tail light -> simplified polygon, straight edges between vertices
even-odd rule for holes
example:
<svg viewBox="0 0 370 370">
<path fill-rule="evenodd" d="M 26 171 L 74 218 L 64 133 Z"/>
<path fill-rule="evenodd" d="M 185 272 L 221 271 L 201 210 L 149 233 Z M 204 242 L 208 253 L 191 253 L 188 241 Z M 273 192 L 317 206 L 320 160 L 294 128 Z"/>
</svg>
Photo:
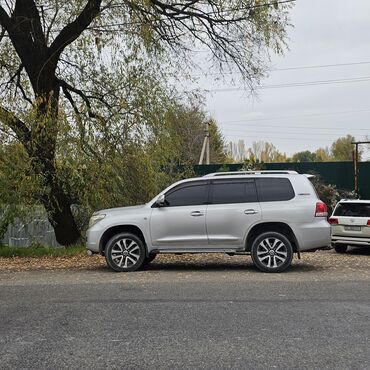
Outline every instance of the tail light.
<svg viewBox="0 0 370 370">
<path fill-rule="evenodd" d="M 321 202 L 317 202 L 316 205 L 315 217 L 326 217 L 328 216 L 327 207 L 325 203 Z"/>
<path fill-rule="evenodd" d="M 328 222 L 332 225 L 338 225 L 338 223 L 339 223 L 337 218 L 329 218 Z"/>
<path fill-rule="evenodd" d="M 367 225 L 370 226 L 370 218 L 367 222 Z"/>
</svg>

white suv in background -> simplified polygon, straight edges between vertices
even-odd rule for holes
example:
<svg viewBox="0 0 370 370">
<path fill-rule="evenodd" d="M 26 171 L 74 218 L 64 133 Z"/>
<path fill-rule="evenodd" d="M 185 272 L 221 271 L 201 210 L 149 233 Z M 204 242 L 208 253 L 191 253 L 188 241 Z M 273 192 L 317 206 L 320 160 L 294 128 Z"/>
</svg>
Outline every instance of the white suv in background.
<svg viewBox="0 0 370 370">
<path fill-rule="evenodd" d="M 153 260 L 158 253 L 203 253 L 220 252 L 230 254 L 241 254 L 250 253 L 255 266 L 264 272 L 281 272 L 291 265 L 293 254 L 330 245 L 330 226 L 327 220 L 327 207 L 318 197 L 313 186 L 307 177 L 292 171 L 256 171 L 254 172 L 238 172 L 216 173 L 197 178 L 186 179 L 170 186 L 145 205 L 104 210 L 97 212 L 92 216 L 87 234 L 87 249 L 91 252 L 104 254 L 108 265 L 115 271 L 134 271 Z"/>
<path fill-rule="evenodd" d="M 329 222 L 332 226 L 332 244 L 338 253 L 346 253 L 348 246 L 370 246 L 370 200 L 341 200 L 336 206 L 331 217 L 330 217 Z"/>
</svg>

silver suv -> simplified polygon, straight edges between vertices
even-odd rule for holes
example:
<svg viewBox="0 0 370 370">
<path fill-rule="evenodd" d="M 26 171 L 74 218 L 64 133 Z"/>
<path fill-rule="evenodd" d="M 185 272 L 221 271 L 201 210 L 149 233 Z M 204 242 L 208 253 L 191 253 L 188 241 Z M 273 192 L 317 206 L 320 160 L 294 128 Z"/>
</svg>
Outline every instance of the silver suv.
<svg viewBox="0 0 370 370">
<path fill-rule="evenodd" d="M 370 246 L 370 200 L 341 200 L 336 206 L 331 217 L 330 217 L 329 222 L 332 226 L 332 244 L 338 253 L 346 253 L 348 246 Z"/>
<path fill-rule="evenodd" d="M 260 171 L 256 172 L 237 172 L 215 173 L 199 178 L 193 178 L 180 181 L 170 186 L 145 205 L 103 210 L 96 213 L 92 216 L 87 234 L 87 249 L 91 252 L 104 254 L 108 265 L 115 271 L 134 271 L 152 261 L 158 253 L 201 253 L 220 252 L 232 255 L 250 253 L 256 268 L 266 272 L 281 272 L 290 266 L 294 254 L 330 245 L 330 226 L 327 220 L 327 207 L 318 197 L 308 177 L 292 171 Z"/>
</svg>

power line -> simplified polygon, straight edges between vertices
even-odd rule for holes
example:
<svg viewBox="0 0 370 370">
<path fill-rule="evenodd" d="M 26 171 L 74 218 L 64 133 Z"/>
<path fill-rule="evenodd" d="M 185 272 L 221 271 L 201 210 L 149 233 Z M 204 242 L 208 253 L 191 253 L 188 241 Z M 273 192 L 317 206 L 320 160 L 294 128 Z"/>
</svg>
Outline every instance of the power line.
<svg viewBox="0 0 370 370">
<path fill-rule="evenodd" d="M 315 65 L 305 66 L 293 67 L 281 68 L 277 68 L 271 70 L 275 71 L 285 71 L 294 70 L 313 69 L 325 68 L 336 67 L 349 66 L 370 64 L 370 61 L 362 61 L 358 62 L 343 63 L 331 64 Z"/>
<path fill-rule="evenodd" d="M 353 130 L 346 130 L 345 132 L 336 134 L 334 133 L 327 133 L 311 132 L 313 133 L 298 132 L 288 131 L 284 130 L 283 133 L 287 135 L 298 135 L 296 134 L 302 135 L 302 133 L 307 140 L 307 136 L 327 136 L 331 137 L 339 135 L 344 135 L 351 134 Z M 238 129 L 229 128 L 221 130 L 226 133 L 230 132 L 233 133 L 238 133 L 248 135 L 248 133 L 246 130 Z M 266 133 L 266 130 L 262 131 L 258 130 L 252 128 L 252 133 L 262 133 L 260 134 Z M 282 130 L 280 128 L 280 132 L 276 132 L 268 131 L 268 134 L 281 134 Z M 366 135 L 362 133 L 358 135 Z"/>
<path fill-rule="evenodd" d="M 229 9 L 222 10 L 218 11 L 209 12 L 206 14 L 218 14 L 228 12 L 232 12 L 244 10 L 251 10 L 259 8 L 264 7 L 276 6 L 282 4 L 296 2 L 296 0 L 284 0 L 280 1 L 276 0 L 274 1 L 269 3 L 265 3 L 251 6 L 239 8 Z"/>
<path fill-rule="evenodd" d="M 299 66 L 295 67 L 277 68 L 273 68 L 269 70 L 273 72 L 280 71 L 302 70 L 313 69 L 328 68 L 339 67 L 348 66 L 365 65 L 370 64 L 370 61 L 362 61 L 358 62 L 351 62 L 345 63 L 327 64 L 317 65 Z M 231 72 L 220 72 L 206 73 L 207 76 L 223 75 L 242 74 L 242 72 L 238 71 L 235 71 Z M 205 50 L 189 50 L 192 52 L 200 53 L 207 52 L 209 51 Z M 196 76 L 199 77 L 201 76 Z"/>
<path fill-rule="evenodd" d="M 370 81 L 370 76 L 360 76 L 362 77 L 346 78 L 342 79 L 322 80 L 311 81 L 292 83 L 281 84 L 271 85 L 267 85 L 257 86 L 256 89 L 273 89 L 278 88 L 299 87 L 314 86 L 323 85 L 327 85 L 347 83 L 366 82 Z M 228 92 L 246 90 L 243 88 L 222 88 L 218 89 L 205 89 L 206 92 Z"/>
<path fill-rule="evenodd" d="M 265 139 L 272 140 L 276 139 L 280 141 L 283 140 L 293 140 L 297 141 L 297 140 L 301 141 L 305 141 L 307 142 L 309 140 L 317 142 L 317 141 L 329 143 L 331 142 L 331 139 L 324 139 L 310 138 L 299 136 L 301 137 L 285 137 L 269 136 L 261 135 L 257 136 L 253 135 L 249 135 L 246 137 L 251 138 L 257 138 L 261 140 L 267 140 Z"/>
<path fill-rule="evenodd" d="M 273 121 L 278 120 L 295 119 L 305 117 L 319 117 L 324 116 L 348 114 L 359 113 L 363 113 L 370 112 L 370 109 L 364 109 L 360 110 L 341 111 L 321 113 L 316 113 L 297 115 L 285 116 L 281 116 L 266 118 L 252 119 L 254 118 L 246 118 L 238 120 L 221 121 L 220 124 L 246 123 L 253 122 Z M 318 127 L 310 126 L 310 128 L 316 128 L 320 129 L 323 127 Z M 271 126 L 274 127 L 288 127 L 290 126 Z M 326 128 L 336 130 L 339 128 Z M 294 126 L 289 127 L 292 128 L 297 128 Z M 359 129 L 362 130 L 367 130 L 365 129 Z"/>
</svg>

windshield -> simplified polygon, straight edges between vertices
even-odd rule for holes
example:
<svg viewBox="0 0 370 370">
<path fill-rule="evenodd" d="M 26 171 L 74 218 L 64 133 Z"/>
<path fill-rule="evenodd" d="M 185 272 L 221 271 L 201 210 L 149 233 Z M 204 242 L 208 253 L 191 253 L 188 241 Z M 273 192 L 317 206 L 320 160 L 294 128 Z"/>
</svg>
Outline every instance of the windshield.
<svg viewBox="0 0 370 370">
<path fill-rule="evenodd" d="M 339 203 L 335 210 L 333 215 L 336 216 L 360 217 L 370 217 L 370 203 Z"/>
</svg>

